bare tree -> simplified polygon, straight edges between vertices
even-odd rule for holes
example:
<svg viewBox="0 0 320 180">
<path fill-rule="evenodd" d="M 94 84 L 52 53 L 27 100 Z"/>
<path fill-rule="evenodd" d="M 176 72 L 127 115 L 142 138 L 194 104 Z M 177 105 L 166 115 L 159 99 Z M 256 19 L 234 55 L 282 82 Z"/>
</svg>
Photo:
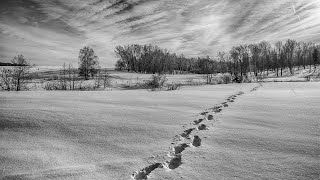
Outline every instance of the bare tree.
<svg viewBox="0 0 320 180">
<path fill-rule="evenodd" d="M 85 80 L 88 80 L 91 75 L 93 77 L 97 72 L 99 63 L 98 62 L 98 55 L 97 57 L 93 49 L 87 46 L 86 46 L 81 49 L 80 48 L 79 57 L 79 75 L 85 77 Z"/>
<path fill-rule="evenodd" d="M 284 45 L 285 46 L 283 46 L 286 57 L 287 63 L 291 74 L 295 73 L 293 71 L 293 62 L 292 64 L 293 59 L 294 51 L 296 47 L 297 42 L 294 40 L 288 39 Z"/>
<path fill-rule="evenodd" d="M 24 56 L 20 54 L 20 55 L 14 57 L 11 61 L 11 62 L 13 66 L 12 67 L 4 68 L 1 70 L 0 77 L 1 83 L 0 83 L 2 88 L 6 90 L 12 90 L 19 91 L 23 89 L 26 89 L 26 86 L 25 86 L 28 81 L 32 79 L 32 75 L 33 75 L 30 70 L 32 66 L 30 64 L 24 57 Z"/>
<path fill-rule="evenodd" d="M 60 81 L 62 89 L 60 90 L 67 90 L 67 85 L 66 76 L 67 74 L 66 65 L 64 62 L 62 72 L 62 78 L 61 76 Z"/>
<path fill-rule="evenodd" d="M 313 52 L 313 56 L 314 66 L 315 67 L 319 57 L 319 53 L 317 48 L 315 47 Z"/>
<path fill-rule="evenodd" d="M 298 42 L 296 46 L 295 52 L 296 56 L 296 65 L 298 66 L 298 70 L 299 70 L 301 65 L 303 64 L 303 60 L 302 56 L 303 52 L 303 44 L 302 42 Z"/>
</svg>

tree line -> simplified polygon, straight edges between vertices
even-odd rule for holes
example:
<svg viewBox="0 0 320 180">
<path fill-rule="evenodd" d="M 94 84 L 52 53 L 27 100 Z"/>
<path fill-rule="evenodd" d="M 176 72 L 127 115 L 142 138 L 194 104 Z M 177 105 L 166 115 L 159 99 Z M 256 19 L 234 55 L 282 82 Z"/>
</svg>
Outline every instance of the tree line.
<svg viewBox="0 0 320 180">
<path fill-rule="evenodd" d="M 119 59 L 116 63 L 115 68 L 118 70 L 125 70 L 142 73 L 162 73 L 164 72 L 169 73 L 173 73 L 174 70 L 185 71 L 189 71 L 193 68 L 191 66 L 194 64 L 191 59 L 186 58 L 182 55 L 177 56 L 176 54 L 172 53 L 165 49 L 161 49 L 160 47 L 151 45 L 145 45 L 131 44 L 133 45 L 117 46 L 115 49 L 115 54 Z"/>
<path fill-rule="evenodd" d="M 294 67 L 305 69 L 308 65 L 311 72 L 311 67 L 320 63 L 319 56 L 320 46 L 310 42 L 298 42 L 289 38 L 286 42 L 279 41 L 274 44 L 264 41 L 253 44 L 247 44 L 235 46 L 228 51 L 219 52 L 215 58 L 206 57 L 188 58 L 182 54 L 178 55 L 160 47 L 152 45 L 141 45 L 135 44 L 115 47 L 115 53 L 118 59 L 114 67 L 118 70 L 125 70 L 133 72 L 158 74 L 191 73 L 205 74 L 209 83 L 213 73 L 229 73 L 234 78 L 242 79 L 247 77 L 249 72 L 256 76 L 266 74 L 267 76 L 270 71 L 275 72 L 276 76 L 283 76 L 283 70 L 288 69 L 291 74 L 294 74 Z M 71 90 L 75 89 L 75 82 L 80 80 L 97 79 L 95 87 L 100 87 L 102 80 L 105 88 L 108 80 L 108 76 L 107 72 L 102 73 L 98 60 L 99 59 L 92 48 L 86 46 L 79 50 L 78 60 L 79 58 L 79 67 L 75 69 L 69 66 L 68 71 L 66 71 L 66 66 L 64 65 L 60 81 L 58 89 L 65 90 L 69 89 Z M 30 71 L 32 65 L 25 59 L 23 55 L 19 55 L 14 57 L 10 63 L 12 66 L 0 69 L 0 89 L 18 91 L 26 88 L 25 84 L 35 77 L 35 74 Z M 52 88 L 51 84 L 48 89 Z M 67 74 L 66 72 L 73 72 Z M 66 82 L 69 82 L 68 86 Z"/>
<path fill-rule="evenodd" d="M 319 64 L 319 54 L 320 46 L 313 43 L 299 42 L 289 39 L 284 42 L 278 41 L 273 45 L 266 41 L 261 42 L 256 44 L 242 45 L 236 46 L 231 49 L 228 54 L 224 52 L 220 52 L 218 58 L 219 61 L 229 62 L 228 69 L 232 74 L 243 76 L 249 72 L 253 72 L 256 76 L 259 74 L 266 73 L 267 76 L 270 70 L 271 71 L 275 72 L 276 76 L 283 76 L 283 69 L 289 69 L 290 74 L 294 74 L 294 67 L 301 68 L 306 68 L 306 66 L 310 66 L 310 72 L 311 70 L 311 66 Z"/>
<path fill-rule="evenodd" d="M 247 76 L 248 72 L 252 72 L 256 76 L 274 71 L 278 77 L 283 75 L 283 69 L 289 69 L 290 73 L 293 74 L 293 67 L 306 68 L 306 66 L 310 66 L 310 71 L 312 65 L 319 64 L 319 56 L 320 46 L 313 43 L 299 42 L 289 39 L 284 42 L 279 41 L 272 45 L 272 44 L 266 41 L 253 44 L 246 44 L 233 47 L 228 51 L 219 52 L 216 57 L 212 58 L 208 57 L 186 58 L 183 54 L 179 55 L 170 52 L 157 46 L 151 45 L 140 45 L 136 44 L 121 46 L 117 46 L 115 49 L 115 53 L 118 59 L 114 67 L 118 70 L 125 70 L 133 72 L 146 73 L 167 73 L 171 74 L 177 72 L 181 73 L 185 72 L 202 74 L 225 73 L 229 73 L 235 77 L 242 77 Z"/>
<path fill-rule="evenodd" d="M 115 49 L 115 53 L 118 59 L 115 65 L 116 70 L 125 70 L 134 72 L 145 73 L 153 73 L 151 74 L 160 73 L 166 73 L 173 74 L 174 72 L 185 73 L 183 72 L 205 73 L 217 63 L 213 61 L 208 57 L 200 58 L 187 58 L 182 54 L 178 55 L 174 53 L 169 52 L 167 49 L 163 49 L 155 45 L 146 45 L 130 44 L 132 45 L 118 46 Z"/>
</svg>

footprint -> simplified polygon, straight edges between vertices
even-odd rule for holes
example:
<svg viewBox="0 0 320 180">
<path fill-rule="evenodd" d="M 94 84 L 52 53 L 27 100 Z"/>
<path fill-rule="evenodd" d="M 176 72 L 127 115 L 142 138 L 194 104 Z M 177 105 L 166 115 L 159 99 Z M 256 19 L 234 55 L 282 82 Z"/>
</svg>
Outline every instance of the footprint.
<svg viewBox="0 0 320 180">
<path fill-rule="evenodd" d="M 255 91 L 260 87 L 263 85 L 261 84 L 258 86 L 257 86 L 250 90 L 250 92 Z"/>
<path fill-rule="evenodd" d="M 222 109 L 223 105 L 216 105 L 218 106 L 213 106 L 215 107 L 208 109 L 216 113 L 221 112 L 222 111 L 221 107 Z"/>
<path fill-rule="evenodd" d="M 212 110 L 222 108 L 222 105 L 217 105 L 212 108 L 210 109 Z"/>
<path fill-rule="evenodd" d="M 209 112 L 205 111 L 203 112 L 201 112 L 200 115 L 205 115 Z"/>
<path fill-rule="evenodd" d="M 199 136 L 195 135 L 192 143 L 193 146 L 197 147 L 201 146 L 201 138 L 200 140 Z"/>
<path fill-rule="evenodd" d="M 181 134 L 179 135 L 183 137 L 185 138 L 188 138 L 192 131 L 196 129 L 195 128 L 191 128 L 186 130 Z"/>
<path fill-rule="evenodd" d="M 213 112 L 215 113 L 218 113 L 222 111 L 222 109 L 220 108 L 216 109 L 215 108 Z"/>
<path fill-rule="evenodd" d="M 177 146 L 176 145 L 173 149 L 175 155 L 182 153 L 188 146 L 189 148 L 189 144 L 185 143 L 184 143 L 182 144 L 181 144 Z"/>
<path fill-rule="evenodd" d="M 168 163 L 168 168 L 171 169 L 175 169 L 179 167 L 182 163 L 182 159 L 181 154 L 178 154 L 174 156 Z"/>
<path fill-rule="evenodd" d="M 213 120 L 213 115 L 209 114 L 211 115 L 208 115 L 207 119 L 209 120 Z"/>
<path fill-rule="evenodd" d="M 144 168 L 137 172 L 135 172 L 132 174 L 132 178 L 135 180 L 142 180 L 147 179 L 147 176 L 153 171 L 157 168 L 161 168 L 164 166 L 160 163 L 153 163 L 155 164 L 151 164 L 151 165 Z"/>
<path fill-rule="evenodd" d="M 198 126 L 198 130 L 208 130 L 207 126 L 204 124 L 200 124 L 202 125 Z"/>
<path fill-rule="evenodd" d="M 198 119 L 200 120 L 195 120 L 193 124 L 193 125 L 197 125 L 201 123 L 204 119 Z"/>
</svg>

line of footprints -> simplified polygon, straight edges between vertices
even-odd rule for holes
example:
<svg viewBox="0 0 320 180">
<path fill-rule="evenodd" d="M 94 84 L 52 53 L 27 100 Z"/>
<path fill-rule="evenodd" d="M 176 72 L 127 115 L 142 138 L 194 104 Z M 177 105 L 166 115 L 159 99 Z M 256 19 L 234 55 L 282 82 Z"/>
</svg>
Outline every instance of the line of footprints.
<svg viewBox="0 0 320 180">
<path fill-rule="evenodd" d="M 204 125 L 204 121 L 218 121 L 214 118 L 214 114 L 221 113 L 222 109 L 229 106 L 228 103 L 234 102 L 237 96 L 245 94 L 241 91 L 236 94 L 228 97 L 225 102 L 221 103 L 198 114 L 201 118 L 198 119 L 189 124 L 193 127 L 188 128 L 178 135 L 175 136 L 171 144 L 174 145 L 166 155 L 168 159 L 162 156 L 159 156 L 160 160 L 158 162 L 154 162 L 150 165 L 140 170 L 135 172 L 131 175 L 132 179 L 137 180 L 142 180 L 147 179 L 149 174 L 153 171 L 158 168 L 164 168 L 172 170 L 178 168 L 182 163 L 182 152 L 190 147 L 196 147 L 196 148 L 201 146 L 201 138 L 197 135 L 192 136 L 192 132 L 196 131 L 209 130 L 209 129 L 205 123 Z M 252 92 L 256 90 L 262 85 L 259 85 L 251 90 Z M 156 161 L 156 157 L 151 157 Z"/>
</svg>

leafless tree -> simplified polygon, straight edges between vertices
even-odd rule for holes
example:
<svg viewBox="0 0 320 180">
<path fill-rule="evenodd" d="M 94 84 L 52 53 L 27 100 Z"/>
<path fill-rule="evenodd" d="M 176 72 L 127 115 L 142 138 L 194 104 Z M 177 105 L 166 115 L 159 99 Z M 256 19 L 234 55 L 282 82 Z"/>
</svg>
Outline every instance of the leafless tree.
<svg viewBox="0 0 320 180">
<path fill-rule="evenodd" d="M 26 84 L 26 83 L 32 79 L 33 75 L 30 70 L 32 66 L 30 64 L 24 57 L 22 54 L 15 56 L 11 61 L 11 62 L 13 66 L 4 68 L 1 71 L 0 75 L 1 87 L 6 90 L 12 90 L 19 91 L 23 89 L 27 89 Z"/>
<path fill-rule="evenodd" d="M 98 60 L 98 56 L 95 53 L 93 49 L 87 46 L 86 46 L 81 49 L 80 48 L 79 57 L 79 74 L 80 76 L 84 76 L 85 80 L 88 80 L 90 76 L 93 77 L 97 72 L 99 64 Z"/>
</svg>

